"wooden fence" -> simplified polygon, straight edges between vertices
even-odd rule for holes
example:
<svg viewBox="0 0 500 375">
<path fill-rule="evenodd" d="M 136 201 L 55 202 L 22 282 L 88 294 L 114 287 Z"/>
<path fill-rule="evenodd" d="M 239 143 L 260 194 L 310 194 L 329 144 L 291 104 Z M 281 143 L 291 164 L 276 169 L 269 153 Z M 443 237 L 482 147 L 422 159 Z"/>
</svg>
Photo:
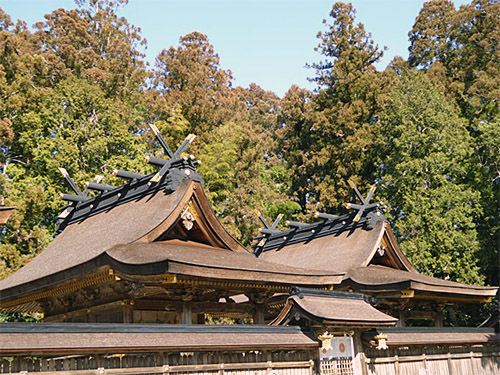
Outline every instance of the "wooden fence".
<svg viewBox="0 0 500 375">
<path fill-rule="evenodd" d="M 262 350 L 240 351 L 234 350 L 230 351 L 166 352 L 150 352 L 121 354 L 112 352 L 107 354 L 87 354 L 59 356 L 24 356 L 0 357 L 0 373 L 49 373 L 87 370 L 79 373 L 96 373 L 97 369 L 103 369 L 107 371 L 118 369 L 128 369 L 155 368 L 163 374 L 165 368 L 170 369 L 166 373 L 178 374 L 181 368 L 188 375 L 198 375 L 194 369 L 204 366 L 218 369 L 209 371 L 215 371 L 218 375 L 222 375 L 219 365 L 224 364 L 224 375 L 246 375 L 239 372 L 235 373 L 229 372 L 228 368 L 240 366 L 258 369 L 262 369 L 263 364 L 283 368 L 283 363 L 290 367 L 299 363 L 311 366 L 311 360 L 318 349 L 311 349 L 307 350 Z M 278 372 L 279 375 L 310 375 L 309 372 L 296 372 L 288 373 L 283 369 Z M 252 370 L 248 375 L 265 375 Z M 135 372 L 140 373 L 159 373 L 157 372 Z M 304 369 L 305 367 L 300 364 L 299 368 Z"/>
<path fill-rule="evenodd" d="M 195 365 L 189 365 L 171 366 L 167 365 L 151 367 L 119 368 L 108 368 L 100 367 L 95 369 L 79 370 L 39 371 L 32 371 L 10 372 L 11 374 L 20 375 L 27 375 L 31 373 L 39 375 L 58 375 L 62 373 L 66 375 L 116 375 L 149 374 L 188 375 L 289 375 L 313 375 L 314 361 L 278 362 L 268 362 L 248 363 L 242 363 Z"/>
<path fill-rule="evenodd" d="M 367 371 L 367 375 L 500 375 L 500 349 L 498 345 L 491 345 L 487 346 L 441 346 L 392 348 L 386 351 L 378 351 L 371 349 L 365 351 Z"/>
</svg>

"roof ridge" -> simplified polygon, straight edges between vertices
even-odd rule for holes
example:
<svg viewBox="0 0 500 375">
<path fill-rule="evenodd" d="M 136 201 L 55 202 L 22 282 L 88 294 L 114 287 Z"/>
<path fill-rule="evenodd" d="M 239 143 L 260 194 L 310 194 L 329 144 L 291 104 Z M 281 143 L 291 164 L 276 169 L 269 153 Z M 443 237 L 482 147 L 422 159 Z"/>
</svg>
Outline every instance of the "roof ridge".
<svg viewBox="0 0 500 375">
<path fill-rule="evenodd" d="M 260 229 L 261 235 L 254 238 L 255 243 L 252 246 L 257 256 L 264 251 L 274 249 L 328 235 L 339 234 L 348 230 L 353 231 L 358 228 L 362 228 L 368 230 L 372 230 L 378 221 L 385 221 L 383 213 L 386 206 L 381 202 L 369 203 L 376 189 L 376 185 L 372 186 L 366 198 L 363 197 L 353 182 L 349 179 L 347 182 L 354 191 L 361 204 L 353 203 L 344 204 L 346 208 L 356 210 L 356 212 L 339 216 L 320 212 L 316 212 L 314 216 L 323 220 L 315 223 L 304 223 L 287 220 L 286 224 L 293 228 L 284 231 L 275 229 L 284 214 L 279 214 L 274 223 L 270 226 L 261 214 L 260 219 L 266 228 Z"/>
<path fill-rule="evenodd" d="M 86 188 L 82 193 L 64 168 L 58 168 L 76 195 L 66 194 L 60 194 L 61 199 L 72 202 L 63 208 L 63 212 L 58 216 L 56 224 L 56 234 L 62 232 L 68 225 L 113 208 L 122 204 L 163 190 L 168 194 L 176 190 L 182 181 L 187 178 L 203 183 L 203 179 L 196 171 L 196 165 L 202 163 L 192 155 L 181 157 L 181 155 L 196 137 L 190 133 L 175 152 L 172 151 L 154 124 L 148 124 L 164 150 L 164 154 L 170 159 L 145 156 L 145 162 L 160 167 L 160 171 L 147 175 L 138 173 L 113 169 L 113 175 L 128 180 L 127 184 L 117 187 L 100 183 L 103 177 L 98 175 L 92 182 L 86 182 Z M 91 189 L 101 193 L 94 197 L 87 197 Z"/>
<path fill-rule="evenodd" d="M 376 299 L 362 293 L 348 292 L 343 291 L 327 290 L 321 290 L 317 289 L 305 288 L 294 286 L 290 293 L 290 297 L 295 295 L 302 299 L 304 296 L 321 297 L 331 298 L 350 299 L 363 300 L 371 304 L 375 303 Z"/>
<path fill-rule="evenodd" d="M 385 215 L 378 216 L 376 207 L 365 211 L 366 215 L 362 216 L 358 222 L 353 220 L 356 216 L 354 213 L 337 216 L 336 219 L 327 219 L 308 224 L 304 223 L 301 227 L 296 226 L 290 229 L 282 231 L 276 231 L 271 234 L 263 234 L 255 237 L 253 241 L 257 241 L 252 246 L 256 254 L 259 255 L 263 252 L 285 246 L 308 241 L 318 238 L 330 235 L 339 235 L 344 232 L 351 231 L 358 229 L 372 230 L 378 221 L 385 221 Z"/>
<path fill-rule="evenodd" d="M 138 179 L 131 180 L 130 182 L 114 189 L 103 191 L 98 196 L 81 201 L 75 201 L 71 204 L 65 207 L 64 210 L 57 219 L 56 228 L 57 233 L 60 233 L 69 225 L 113 208 L 123 204 L 158 192 L 163 191 L 169 194 L 175 191 L 184 179 L 189 179 L 203 183 L 202 177 L 196 172 L 196 168 L 192 161 L 188 160 L 184 160 L 174 164 L 168 169 L 163 177 L 158 183 L 154 184 L 150 182 L 155 174 L 150 174 Z"/>
</svg>

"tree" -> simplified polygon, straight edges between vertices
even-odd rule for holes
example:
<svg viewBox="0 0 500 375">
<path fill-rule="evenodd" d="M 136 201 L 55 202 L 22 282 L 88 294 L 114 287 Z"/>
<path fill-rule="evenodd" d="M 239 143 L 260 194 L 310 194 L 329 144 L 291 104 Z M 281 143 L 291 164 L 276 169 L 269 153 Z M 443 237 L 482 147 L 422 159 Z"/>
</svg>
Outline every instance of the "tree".
<svg viewBox="0 0 500 375">
<path fill-rule="evenodd" d="M 314 169 L 315 165 L 306 161 L 310 147 L 311 147 L 313 134 L 311 130 L 314 124 L 313 113 L 313 107 L 311 104 L 312 93 L 307 90 L 294 85 L 287 92 L 281 101 L 279 122 L 281 126 L 277 131 L 277 135 L 283 159 L 285 160 L 288 172 L 285 177 L 286 191 L 297 201 L 303 212 L 308 205 L 308 196 L 311 188 L 310 183 L 310 176 L 314 174 Z"/>
<path fill-rule="evenodd" d="M 126 4 L 128 0 L 77 0 L 78 9 L 74 10 L 58 9 L 45 16 L 46 20 L 35 25 L 38 31 L 33 35 L 38 49 L 44 52 L 44 57 L 49 67 L 47 75 L 48 80 L 54 85 L 60 81 L 73 76 L 86 79 L 99 84 L 108 97 L 118 97 L 129 100 L 136 98 L 139 88 L 144 85 L 146 74 L 143 60 L 144 55 L 139 49 L 145 46 L 145 42 L 140 35 L 140 31 L 137 27 L 130 25 L 126 19 L 117 16 L 116 12 L 119 7 Z"/>
<path fill-rule="evenodd" d="M 20 116 L 15 129 L 18 136 L 12 147 L 13 152 L 23 156 L 23 163 L 12 163 L 6 175 L 10 182 L 5 190 L 8 202 L 17 206 L 17 210 L 7 225 L 0 243 L 0 256 L 7 268 L 14 270 L 45 247 L 54 231 L 55 221 L 61 204 L 56 194 L 67 190 L 56 168 L 64 166 L 83 190 L 83 182 L 92 180 L 96 174 L 108 174 L 115 168 L 143 171 L 147 168 L 141 159 L 146 147 L 140 140 L 131 110 L 118 101 L 107 98 L 101 87 L 77 78 L 71 78 L 62 82 L 46 94 L 41 96 L 36 106 L 31 110 Z M 108 179 L 108 183 L 115 181 Z"/>
<path fill-rule="evenodd" d="M 412 29 L 409 34 L 410 47 L 409 64 L 413 67 L 419 67 L 427 69 L 436 61 L 447 62 L 454 58 L 453 53 L 452 37 L 454 26 L 455 8 L 452 1 L 444 0 L 436 0 L 424 3 L 424 5 L 416 19 Z"/>
<path fill-rule="evenodd" d="M 294 113 L 290 119 L 285 113 L 283 138 L 285 146 L 283 156 L 290 169 L 298 173 L 291 176 L 291 194 L 297 197 L 305 213 L 309 209 L 340 210 L 352 192 L 346 183 L 350 177 L 357 183 L 369 184 L 373 179 L 373 172 L 369 157 L 372 150 L 374 130 L 377 126 L 379 113 L 384 104 L 389 85 L 393 78 L 392 72 L 377 72 L 373 64 L 379 60 L 383 53 L 375 44 L 361 23 L 355 24 L 355 11 L 351 4 L 335 3 L 330 14 L 333 23 L 327 24 L 327 30 L 318 34 L 320 41 L 317 50 L 325 57 L 324 61 L 312 65 L 316 70 L 316 77 L 312 80 L 319 84 L 319 89 L 316 95 L 312 96 L 309 104 L 306 96 L 295 88 L 288 93 L 283 106 Z M 302 106 L 305 115 L 299 113 Z"/>
<path fill-rule="evenodd" d="M 233 112 L 234 121 L 228 121 L 214 130 L 210 140 L 200 149 L 200 157 L 203 162 L 200 171 L 205 181 L 205 186 L 214 209 L 225 226 L 235 237 L 245 245 L 249 245 L 261 224 L 258 218 L 259 210 L 267 217 L 274 217 L 282 212 L 289 219 L 301 207 L 289 200 L 281 183 L 286 172 L 283 162 L 278 159 L 275 152 L 276 146 L 274 131 L 277 125 L 279 98 L 272 93 L 264 90 L 252 83 L 248 89 L 238 88 L 234 91 L 238 101 L 238 111 Z"/>
<path fill-rule="evenodd" d="M 190 125 L 189 131 L 197 134 L 204 139 L 209 138 L 209 132 L 229 119 L 236 103 L 230 89 L 232 76 L 230 71 L 221 70 L 219 57 L 215 52 L 206 35 L 197 32 L 193 32 L 180 38 L 179 47 L 171 47 L 167 50 L 163 50 L 156 59 L 152 89 L 159 93 L 159 105 L 169 108 L 180 108 L 182 114 L 188 121 Z"/>
<path fill-rule="evenodd" d="M 440 0 L 425 3 L 409 35 L 411 41 L 409 62 L 412 67 L 429 71 L 442 86 L 450 100 L 456 100 L 461 110 L 462 116 L 468 120 L 468 129 L 472 138 L 475 152 L 471 157 L 468 181 L 470 187 L 481 194 L 482 213 L 474 218 L 479 235 L 481 267 L 486 273 L 488 282 L 495 285 L 499 283 L 498 259 L 499 213 L 498 209 L 499 195 L 498 162 L 494 156 L 499 153 L 499 147 L 494 141 L 498 136 L 498 130 L 500 90 L 500 35 L 500 5 L 499 1 L 477 0 L 456 10 L 450 1 Z"/>
<path fill-rule="evenodd" d="M 435 68 L 445 70 L 440 76 L 454 95 L 465 117 L 472 123 L 477 124 L 478 120 L 490 120 L 498 114 L 499 110 L 500 88 L 500 51 L 497 47 L 500 43 L 500 3 L 495 0 L 474 0 L 471 4 L 463 6 L 457 11 L 451 1 L 444 0 L 426 2 L 421 10 L 409 35 L 411 44 L 409 49 L 410 53 L 409 60 L 410 66 L 423 69 Z"/>
<path fill-rule="evenodd" d="M 402 249 L 419 271 L 432 276 L 456 281 L 481 285 L 484 279 L 478 266 L 479 243 L 474 218 L 481 213 L 479 193 L 471 188 L 467 183 L 469 164 L 474 151 L 472 139 L 467 130 L 467 121 L 460 117 L 459 111 L 422 72 L 407 71 L 402 74 L 400 84 L 391 94 L 389 106 L 383 118 L 378 140 L 380 151 L 382 196 L 391 208 L 388 215 Z"/>
</svg>

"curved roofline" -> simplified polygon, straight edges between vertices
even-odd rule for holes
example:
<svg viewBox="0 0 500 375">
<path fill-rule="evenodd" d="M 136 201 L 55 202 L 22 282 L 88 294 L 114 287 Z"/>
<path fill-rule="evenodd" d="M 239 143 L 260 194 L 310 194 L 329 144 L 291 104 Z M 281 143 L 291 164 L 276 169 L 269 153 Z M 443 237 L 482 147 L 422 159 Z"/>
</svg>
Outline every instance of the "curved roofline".
<svg viewBox="0 0 500 375">
<path fill-rule="evenodd" d="M 197 217 L 203 219 L 202 225 L 212 241 L 211 245 L 233 251 L 242 252 L 250 252 L 229 233 L 222 225 L 213 211 L 201 183 L 197 181 L 192 180 L 180 202 L 164 221 L 134 242 L 142 243 L 144 242 L 148 243 L 155 242 L 171 229 L 180 220 L 183 213 L 189 209 L 195 209 Z"/>
<path fill-rule="evenodd" d="M 391 246 L 394 250 L 399 259 L 404 266 L 407 271 L 415 273 L 418 273 L 417 269 L 413 266 L 409 260 L 404 254 L 400 248 L 391 227 L 389 222 L 385 220 L 384 224 L 385 232 L 387 235 L 388 240 Z"/>
</svg>

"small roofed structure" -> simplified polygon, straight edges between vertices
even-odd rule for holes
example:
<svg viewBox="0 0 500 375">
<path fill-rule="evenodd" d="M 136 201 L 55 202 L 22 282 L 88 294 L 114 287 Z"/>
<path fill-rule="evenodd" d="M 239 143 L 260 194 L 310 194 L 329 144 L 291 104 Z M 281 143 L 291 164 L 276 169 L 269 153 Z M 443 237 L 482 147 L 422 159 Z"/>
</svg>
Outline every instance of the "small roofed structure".
<svg viewBox="0 0 500 375">
<path fill-rule="evenodd" d="M 402 328 L 394 327 L 389 327 L 385 328 L 378 328 L 364 333 L 362 336 L 363 341 L 372 347 L 376 347 L 379 343 L 380 339 L 376 337 L 383 337 L 385 344 L 389 347 L 398 347 L 423 345 L 459 345 L 464 344 L 471 345 L 488 344 L 497 345 L 500 341 L 500 335 L 490 328 L 485 328 L 443 327 L 406 327 Z"/>
<path fill-rule="evenodd" d="M 282 327 L 245 325 L 219 326 L 191 325 L 125 324 L 51 323 L 42 324 L 32 323 L 13 323 L 7 325 L 3 325 L 0 331 L 0 355 L 4 356 L 16 354 L 34 356 L 55 353 L 59 355 L 66 355 L 78 353 L 106 353 L 112 350 L 117 350 L 121 353 L 129 353 L 173 351 L 256 350 L 315 349 L 319 346 L 318 341 L 304 334 L 299 327 Z"/>
<path fill-rule="evenodd" d="M 4 323 L 0 330 L 0 369 L 2 373 L 21 374 L 32 373 L 53 374 L 57 373 L 72 374 L 169 374 L 173 375 L 227 373 L 234 375 L 243 375 L 258 373 L 272 373 L 278 375 L 311 375 L 314 371 L 316 354 L 319 346 L 319 342 L 298 327 L 239 325 L 189 325 L 143 324 L 35 323 Z"/>
<path fill-rule="evenodd" d="M 306 320 L 302 324 L 312 328 L 316 326 L 322 331 L 326 326 L 329 330 L 342 327 L 347 329 L 387 326 L 391 326 L 396 324 L 398 319 L 382 313 L 369 303 L 374 299 L 365 295 L 357 293 L 318 290 L 301 288 L 294 288 L 290 294 L 282 311 L 271 324 L 278 325 L 298 324 L 301 319 Z"/>
</svg>

